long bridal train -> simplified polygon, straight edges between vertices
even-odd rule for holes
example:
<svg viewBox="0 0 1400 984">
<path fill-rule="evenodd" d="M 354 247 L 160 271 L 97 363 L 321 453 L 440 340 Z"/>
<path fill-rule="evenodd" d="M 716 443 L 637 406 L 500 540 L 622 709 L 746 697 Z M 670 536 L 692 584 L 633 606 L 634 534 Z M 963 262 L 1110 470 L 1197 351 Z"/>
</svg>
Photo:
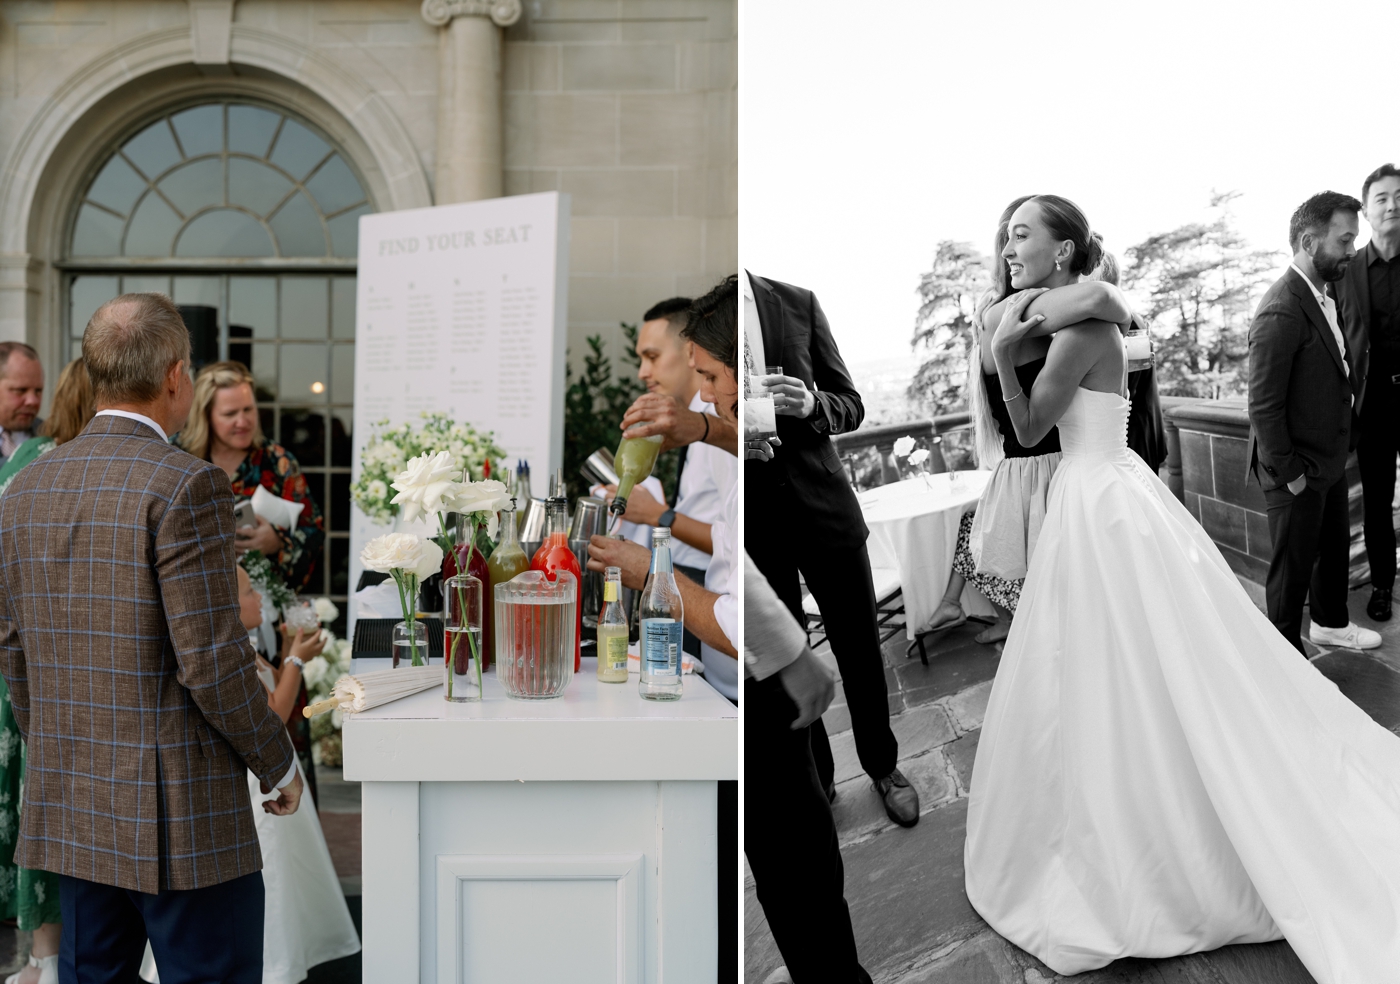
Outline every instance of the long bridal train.
<svg viewBox="0 0 1400 984">
<path fill-rule="evenodd" d="M 1400 739 L 1376 724 L 1294 650 L 1250 601 L 1210 538 L 1160 481 L 1125 447 L 1126 399 L 1080 388 L 1059 424 L 1064 461 L 1055 477 L 1044 526 L 990 697 L 972 776 L 965 854 L 967 895 L 989 925 L 1063 975 L 1087 971 L 1124 956 L 1162 957 L 1284 936 L 1321 984 L 1365 984 L 1394 978 L 1400 965 Z"/>
</svg>

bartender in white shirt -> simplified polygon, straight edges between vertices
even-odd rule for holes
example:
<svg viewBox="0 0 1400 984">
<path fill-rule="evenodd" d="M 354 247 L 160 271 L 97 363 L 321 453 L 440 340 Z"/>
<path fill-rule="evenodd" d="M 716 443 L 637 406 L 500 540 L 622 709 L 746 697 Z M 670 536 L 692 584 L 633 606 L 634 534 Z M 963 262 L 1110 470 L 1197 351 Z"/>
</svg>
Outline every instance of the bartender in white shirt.
<svg viewBox="0 0 1400 984">
<path fill-rule="evenodd" d="M 623 536 L 649 547 L 649 543 L 629 531 L 664 525 L 672 530 L 672 557 L 675 568 L 698 583 L 703 583 L 714 551 L 711 526 L 722 517 L 726 497 L 737 483 L 737 457 L 714 446 L 699 442 L 680 446 L 676 503 L 670 508 L 655 492 L 650 481 L 632 492 L 624 518 Z M 639 362 L 638 376 L 653 396 L 668 397 L 681 407 L 715 420 L 715 408 L 700 396 L 700 377 L 691 365 L 692 343 L 681 337 L 692 302 L 690 298 L 677 297 L 658 303 L 646 312 L 635 344 Z M 700 656 L 700 641 L 687 631 L 685 651 Z M 616 490 L 614 485 L 606 488 L 609 499 Z"/>
<path fill-rule="evenodd" d="M 737 484 L 731 480 L 722 500 L 719 514 L 709 528 L 711 557 L 702 582 L 678 571 L 675 579 L 684 601 L 686 626 L 701 641 L 706 681 L 731 700 L 738 700 L 738 585 L 737 540 L 738 510 Z M 701 422 L 723 435 L 724 446 L 737 450 L 737 280 L 732 276 L 695 303 L 682 337 L 694 343 L 690 357 L 700 381 L 700 396 L 715 407 L 716 414 Z M 590 542 L 590 570 L 619 566 L 624 586 L 643 588 L 649 565 L 649 552 L 630 542 L 595 535 Z M 651 393 L 641 398 L 664 410 L 667 403 L 671 410 L 649 419 L 665 421 L 662 426 L 652 425 L 672 445 L 690 443 L 692 453 L 701 445 L 693 441 L 701 435 L 690 426 L 696 414 L 679 410 L 674 400 Z M 680 535 L 676 524 L 672 523 L 673 536 Z"/>
</svg>

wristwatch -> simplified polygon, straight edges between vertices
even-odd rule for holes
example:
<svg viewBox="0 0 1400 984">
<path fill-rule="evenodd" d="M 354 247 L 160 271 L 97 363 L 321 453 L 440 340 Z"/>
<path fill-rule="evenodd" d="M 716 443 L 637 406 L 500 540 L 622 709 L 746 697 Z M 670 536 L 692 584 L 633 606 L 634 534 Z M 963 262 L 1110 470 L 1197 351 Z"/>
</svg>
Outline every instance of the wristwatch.
<svg viewBox="0 0 1400 984">
<path fill-rule="evenodd" d="M 288 656 L 285 661 L 294 665 L 300 670 L 304 672 L 305 663 L 302 658 L 295 656 Z"/>
<path fill-rule="evenodd" d="M 676 513 L 674 508 L 667 508 L 659 517 L 656 525 L 660 527 L 671 527 L 675 519 Z"/>
</svg>

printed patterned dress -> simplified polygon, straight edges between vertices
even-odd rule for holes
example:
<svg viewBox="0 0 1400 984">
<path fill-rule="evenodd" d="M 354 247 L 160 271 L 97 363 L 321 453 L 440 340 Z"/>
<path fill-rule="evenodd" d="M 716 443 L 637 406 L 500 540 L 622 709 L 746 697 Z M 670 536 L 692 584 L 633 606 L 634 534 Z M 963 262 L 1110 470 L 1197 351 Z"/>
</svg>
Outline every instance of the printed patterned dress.
<svg viewBox="0 0 1400 984">
<path fill-rule="evenodd" d="M 305 504 L 297 526 L 292 530 L 276 529 L 283 546 L 278 555 L 269 559 L 289 589 L 302 593 L 312 582 L 313 574 L 317 571 L 324 547 L 325 533 L 324 519 L 318 505 L 310 494 L 307 482 L 294 456 L 279 445 L 266 439 L 251 448 L 231 480 L 235 500 L 250 499 L 259 485 L 280 498 Z"/>
<path fill-rule="evenodd" d="M 274 527 L 283 544 L 278 556 L 267 558 L 290 590 L 301 593 L 313 585 L 324 547 L 324 518 L 308 487 L 307 481 L 294 456 L 278 444 L 265 439 L 250 449 L 231 481 L 236 502 L 251 498 L 259 485 L 280 498 L 305 504 L 297 526 L 290 530 Z M 309 723 L 300 712 L 307 702 L 307 692 L 303 684 L 288 728 L 314 802 L 318 800 Z M 269 654 L 274 664 L 278 664 L 277 653 Z"/>
<path fill-rule="evenodd" d="M 58 875 L 49 872 L 19 868 L 13 861 L 18 835 L 26 752 L 13 712 L 9 688 L 4 678 L 0 676 L 0 918 L 17 919 L 20 930 L 32 931 L 47 923 L 61 922 Z M 0 470 L 0 495 L 19 470 L 56 445 L 51 437 L 33 437 L 20 446 Z"/>
</svg>

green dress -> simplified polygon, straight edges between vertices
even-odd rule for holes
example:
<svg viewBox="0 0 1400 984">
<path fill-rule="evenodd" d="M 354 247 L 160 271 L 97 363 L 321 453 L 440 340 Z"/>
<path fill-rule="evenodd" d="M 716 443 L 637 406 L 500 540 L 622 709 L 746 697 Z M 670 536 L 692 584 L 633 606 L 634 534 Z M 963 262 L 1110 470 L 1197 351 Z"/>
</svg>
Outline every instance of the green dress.
<svg viewBox="0 0 1400 984">
<path fill-rule="evenodd" d="M 9 689 L 4 677 L 0 675 L 0 918 L 17 918 L 20 930 L 33 931 L 43 924 L 61 922 L 58 875 L 50 872 L 19 868 L 14 863 L 19 827 L 19 814 L 26 760 L 26 752 L 13 712 Z M 51 437 L 34 437 L 22 444 L 0 469 L 0 495 L 6 489 L 16 473 L 55 444 Z"/>
</svg>

